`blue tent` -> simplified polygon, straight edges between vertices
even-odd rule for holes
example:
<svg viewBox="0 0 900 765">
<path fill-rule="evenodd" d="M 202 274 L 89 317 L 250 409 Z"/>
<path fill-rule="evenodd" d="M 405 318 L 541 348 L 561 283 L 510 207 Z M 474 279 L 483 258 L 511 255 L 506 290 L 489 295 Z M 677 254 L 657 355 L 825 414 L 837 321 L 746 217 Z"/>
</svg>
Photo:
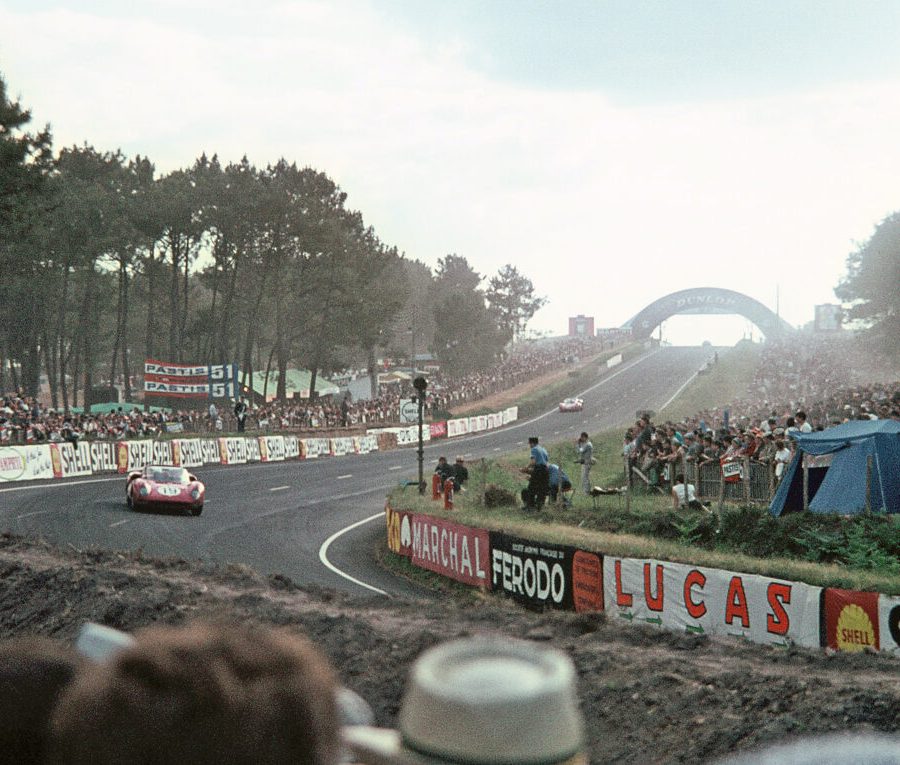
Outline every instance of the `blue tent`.
<svg viewBox="0 0 900 765">
<path fill-rule="evenodd" d="M 900 421 L 881 419 L 852 421 L 822 431 L 807 433 L 792 432 L 791 436 L 796 443 L 797 450 L 769 507 L 775 517 L 786 511 L 803 510 L 805 472 L 809 510 L 816 513 L 858 514 L 868 509 L 878 513 L 900 513 Z M 807 454 L 805 471 L 803 466 L 803 456 Z"/>
</svg>

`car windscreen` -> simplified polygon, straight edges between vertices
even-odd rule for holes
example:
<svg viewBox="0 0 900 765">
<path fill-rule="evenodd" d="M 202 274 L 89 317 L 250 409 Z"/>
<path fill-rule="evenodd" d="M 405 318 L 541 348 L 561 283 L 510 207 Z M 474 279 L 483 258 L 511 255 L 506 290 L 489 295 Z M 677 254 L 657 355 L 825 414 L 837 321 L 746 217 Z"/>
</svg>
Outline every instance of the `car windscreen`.
<svg viewBox="0 0 900 765">
<path fill-rule="evenodd" d="M 147 477 L 154 481 L 161 483 L 170 483 L 185 484 L 189 483 L 189 475 L 186 469 L 173 467 L 169 468 L 162 467 L 149 469 Z"/>
</svg>

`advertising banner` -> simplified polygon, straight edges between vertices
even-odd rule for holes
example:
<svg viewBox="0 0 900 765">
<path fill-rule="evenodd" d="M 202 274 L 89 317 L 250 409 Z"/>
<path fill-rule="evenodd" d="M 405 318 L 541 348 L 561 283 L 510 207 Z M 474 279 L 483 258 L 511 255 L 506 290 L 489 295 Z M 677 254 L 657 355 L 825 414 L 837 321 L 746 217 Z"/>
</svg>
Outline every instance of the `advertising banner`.
<svg viewBox="0 0 900 765">
<path fill-rule="evenodd" d="M 118 467 L 116 451 L 116 444 L 113 442 L 101 441 L 95 441 L 88 444 L 90 459 L 91 470 L 93 474 L 104 473 L 114 473 L 118 471 Z"/>
<path fill-rule="evenodd" d="M 628 559 L 603 556 L 603 576 L 606 610 L 614 617 L 632 622 L 653 624 L 667 629 L 695 634 L 712 634 L 738 636 L 754 642 L 781 645 L 797 644 L 808 647 L 820 647 L 819 627 L 821 588 L 759 576 L 654 560 Z"/>
<path fill-rule="evenodd" d="M 435 439 L 443 438 L 447 437 L 447 421 L 441 421 L 439 422 L 434 422 L 429 424 L 430 438 Z"/>
<path fill-rule="evenodd" d="M 397 429 L 397 440 L 398 446 L 410 445 L 411 444 L 418 444 L 418 426 Z M 430 433 L 429 429 L 423 426 L 423 441 L 430 441 Z"/>
<path fill-rule="evenodd" d="M 832 588 L 827 588 L 824 597 L 824 624 L 825 634 L 822 643 L 826 647 L 847 652 L 862 652 L 866 650 L 880 650 L 879 594 L 872 592 L 858 592 Z"/>
<path fill-rule="evenodd" d="M 351 453 L 354 453 L 354 448 L 353 439 L 350 437 L 339 437 L 331 439 L 330 451 L 333 456 L 344 456 Z"/>
<path fill-rule="evenodd" d="M 493 590 L 502 592 L 518 601 L 529 605 L 569 610 L 574 610 L 573 559 L 576 551 L 574 547 L 531 541 L 493 531 L 490 535 L 491 551 L 491 582 Z"/>
<path fill-rule="evenodd" d="M 239 393 L 237 364 L 194 365 L 176 364 L 147 359 L 144 368 L 144 392 L 151 395 L 180 398 L 235 398 Z"/>
<path fill-rule="evenodd" d="M 201 450 L 203 457 L 203 464 L 215 464 L 220 462 L 220 454 L 219 445 L 217 439 L 211 438 L 201 439 Z"/>
<path fill-rule="evenodd" d="M 240 437 L 223 437 L 218 439 L 219 445 L 220 461 L 222 465 L 244 464 L 249 461 L 249 456 L 247 446 L 247 439 Z"/>
<path fill-rule="evenodd" d="M 453 419 L 447 421 L 447 434 L 450 438 L 459 436 L 468 433 L 468 420 L 466 417 L 461 419 Z"/>
<path fill-rule="evenodd" d="M 743 478 L 743 462 L 739 460 L 728 460 L 730 461 L 721 460 L 721 468 L 723 480 L 727 482 L 740 482 Z"/>
<path fill-rule="evenodd" d="M 576 550 L 573 557 L 572 566 L 573 594 L 574 604 L 576 612 L 601 611 L 604 607 L 602 558 L 598 553 Z"/>
<path fill-rule="evenodd" d="M 258 444 L 261 462 L 272 462 L 285 460 L 285 442 L 283 436 L 262 436 L 258 438 Z"/>
<path fill-rule="evenodd" d="M 180 464 L 185 467 L 195 467 L 205 465 L 204 453 L 200 439 L 176 439 L 177 446 L 180 456 Z"/>
<path fill-rule="evenodd" d="M 124 472 L 142 469 L 144 466 L 153 464 L 158 465 L 179 466 L 177 458 L 181 454 L 174 441 L 145 441 L 134 441 L 120 442 L 116 445 L 118 466 L 119 472 Z"/>
<path fill-rule="evenodd" d="M 416 398 L 404 398 L 399 400 L 399 423 L 418 423 L 418 403 Z"/>
<path fill-rule="evenodd" d="M 54 475 L 53 461 L 51 455 L 51 449 L 49 444 L 42 445 L 10 446 L 0 447 L 0 483 L 14 481 L 19 481 L 43 479 L 52 479 Z"/>
<path fill-rule="evenodd" d="M 360 454 L 366 454 L 378 450 L 378 442 L 377 437 L 373 434 L 368 434 L 368 435 L 353 437 L 353 452 Z"/>
<path fill-rule="evenodd" d="M 489 568 L 490 546 L 489 531 L 472 528 L 441 519 L 414 513 L 412 523 L 412 564 L 467 584 L 490 587 L 490 573 Z"/>
<path fill-rule="evenodd" d="M 412 531 L 413 513 L 405 511 L 399 511 L 392 509 L 386 502 L 385 509 L 385 515 L 387 531 L 387 540 L 389 549 L 394 553 L 406 557 L 412 557 Z"/>
<path fill-rule="evenodd" d="M 51 444 L 51 458 L 53 462 L 53 470 L 55 478 L 65 478 L 91 475 L 91 461 L 89 445 L 86 441 L 75 445 L 68 442 Z"/>
<path fill-rule="evenodd" d="M 285 459 L 295 459 L 301 457 L 301 443 L 299 438 L 293 435 L 284 437 L 285 449 Z"/>
<path fill-rule="evenodd" d="M 330 455 L 330 444 L 329 439 L 319 438 L 302 439 L 305 446 L 305 452 L 306 458 L 316 458 L 322 455 Z"/>
<path fill-rule="evenodd" d="M 900 596 L 894 596 L 880 595 L 878 604 L 879 612 L 879 627 L 881 650 L 888 652 L 900 657 Z"/>
</svg>

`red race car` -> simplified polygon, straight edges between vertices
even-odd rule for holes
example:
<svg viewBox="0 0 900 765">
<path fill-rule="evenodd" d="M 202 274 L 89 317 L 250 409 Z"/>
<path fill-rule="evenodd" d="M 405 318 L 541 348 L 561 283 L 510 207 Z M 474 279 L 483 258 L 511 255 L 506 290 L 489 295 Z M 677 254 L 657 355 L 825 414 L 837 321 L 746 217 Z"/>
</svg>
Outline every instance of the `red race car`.
<svg viewBox="0 0 900 765">
<path fill-rule="evenodd" d="M 559 412 L 578 412 L 583 410 L 583 400 L 579 398 L 567 398 L 559 403 Z"/>
<path fill-rule="evenodd" d="M 159 510 L 182 510 L 192 516 L 199 516 L 204 508 L 205 486 L 192 474 L 180 467 L 149 465 L 140 470 L 128 473 L 126 485 L 126 502 L 129 509 L 136 510 L 152 509 Z"/>
</svg>

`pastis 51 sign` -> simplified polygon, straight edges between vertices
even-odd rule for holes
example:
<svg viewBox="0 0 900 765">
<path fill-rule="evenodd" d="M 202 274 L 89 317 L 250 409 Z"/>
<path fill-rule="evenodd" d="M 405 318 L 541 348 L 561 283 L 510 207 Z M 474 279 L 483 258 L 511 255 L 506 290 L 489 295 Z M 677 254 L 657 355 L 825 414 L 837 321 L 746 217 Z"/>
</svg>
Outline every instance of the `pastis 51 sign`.
<svg viewBox="0 0 900 765">
<path fill-rule="evenodd" d="M 239 395 L 238 374 L 237 364 L 192 365 L 176 364 L 147 359 L 144 368 L 144 392 L 151 395 L 181 398 L 234 398 Z"/>
</svg>

